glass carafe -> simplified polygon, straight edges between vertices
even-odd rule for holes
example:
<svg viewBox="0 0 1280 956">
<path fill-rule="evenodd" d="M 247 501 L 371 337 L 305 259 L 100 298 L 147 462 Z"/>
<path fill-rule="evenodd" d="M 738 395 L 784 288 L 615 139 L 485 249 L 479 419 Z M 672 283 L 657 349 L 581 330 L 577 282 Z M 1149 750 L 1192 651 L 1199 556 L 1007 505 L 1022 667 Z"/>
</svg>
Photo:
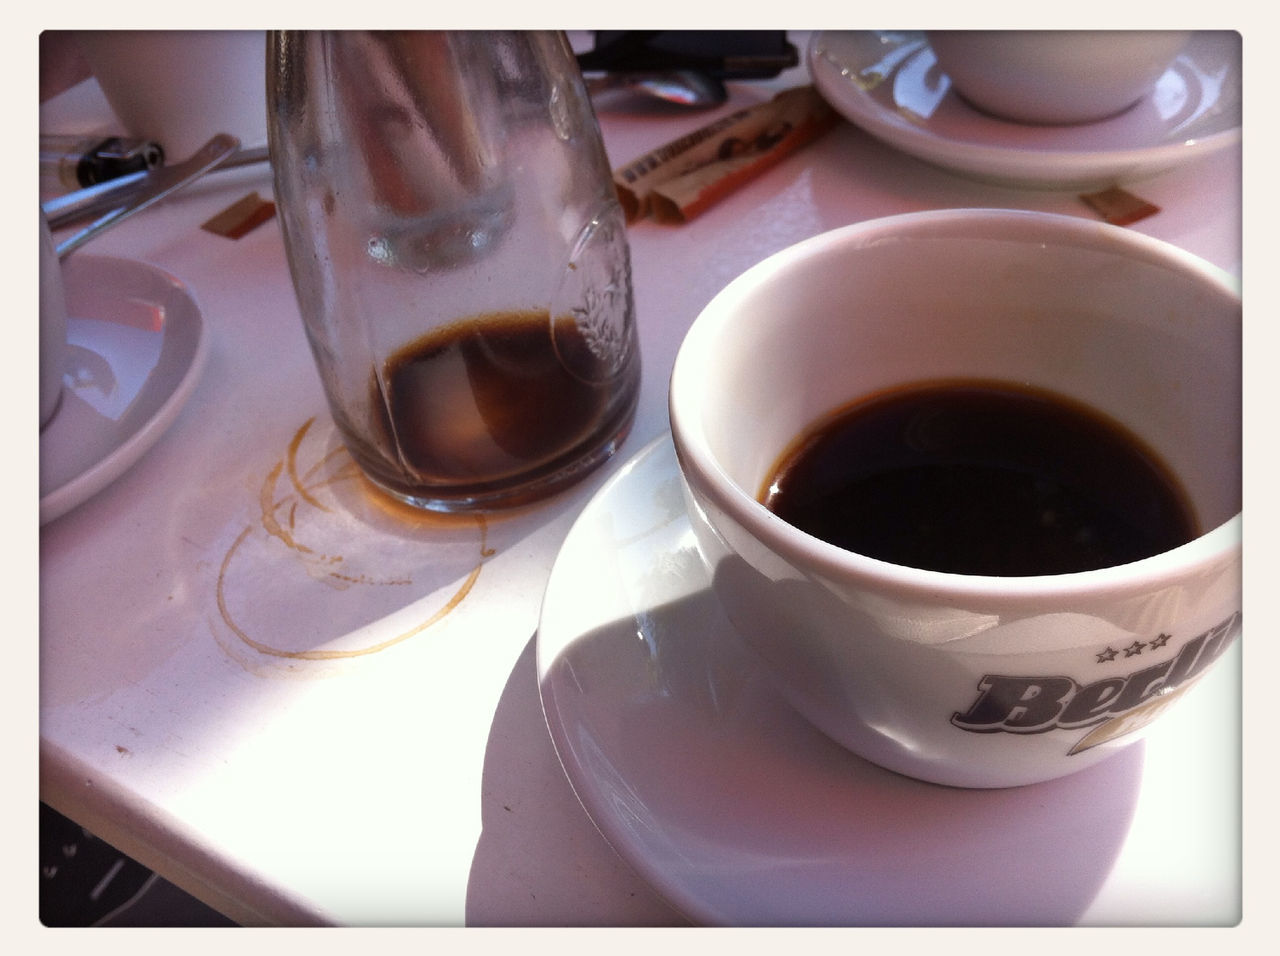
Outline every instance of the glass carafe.
<svg viewBox="0 0 1280 956">
<path fill-rule="evenodd" d="M 552 493 L 602 463 L 623 440 L 634 415 L 640 380 L 628 243 L 598 125 L 565 36 L 546 32 L 273 32 L 268 41 L 269 138 L 277 205 L 297 301 L 334 421 L 355 461 L 375 484 L 408 504 L 433 510 L 462 511 L 523 502 Z"/>
</svg>

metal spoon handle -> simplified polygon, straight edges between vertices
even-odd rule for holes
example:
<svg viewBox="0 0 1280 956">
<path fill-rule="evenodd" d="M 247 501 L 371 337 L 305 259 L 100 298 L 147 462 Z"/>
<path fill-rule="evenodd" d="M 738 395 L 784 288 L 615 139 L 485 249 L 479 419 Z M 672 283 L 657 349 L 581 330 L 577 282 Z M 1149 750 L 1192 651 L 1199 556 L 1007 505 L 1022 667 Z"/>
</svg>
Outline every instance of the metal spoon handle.
<svg viewBox="0 0 1280 956">
<path fill-rule="evenodd" d="M 239 139 L 228 134 L 218 134 L 201 147 L 190 159 L 170 167 L 160 167 L 148 173 L 148 183 L 130 195 L 123 205 L 102 216 L 78 232 L 59 243 L 56 248 L 57 258 L 62 259 L 94 237 L 184 187 L 226 161 L 239 148 Z"/>
<path fill-rule="evenodd" d="M 150 170 L 142 170 L 104 181 L 72 192 L 57 196 L 43 203 L 41 208 L 52 230 L 57 230 L 80 219 L 118 207 L 147 184 Z"/>
<path fill-rule="evenodd" d="M 41 206 L 51 229 L 56 231 L 75 222 L 99 215 L 127 203 L 131 197 L 147 187 L 154 178 L 154 169 L 131 173 L 49 199 Z M 267 146 L 240 148 L 216 167 L 220 171 L 268 161 Z"/>
</svg>

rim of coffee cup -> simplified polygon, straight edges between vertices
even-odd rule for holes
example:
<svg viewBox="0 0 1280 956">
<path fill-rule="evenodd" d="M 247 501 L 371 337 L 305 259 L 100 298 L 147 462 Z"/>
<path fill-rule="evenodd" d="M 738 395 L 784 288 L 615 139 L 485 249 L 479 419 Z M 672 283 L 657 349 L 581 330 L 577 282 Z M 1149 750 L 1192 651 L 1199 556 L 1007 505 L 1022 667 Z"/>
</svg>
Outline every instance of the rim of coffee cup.
<svg viewBox="0 0 1280 956">
<path fill-rule="evenodd" d="M 1126 564 L 1073 573 L 1008 577 L 947 572 L 901 566 L 844 549 L 801 531 L 772 512 L 730 476 L 706 443 L 696 420 L 699 367 L 719 351 L 715 342 L 743 300 L 796 262 L 833 247 L 861 243 L 866 239 L 926 230 L 933 239 L 980 225 L 1007 239 L 1022 231 L 1029 240 L 1044 241 L 1046 229 L 1056 236 L 1076 238 L 1095 248 L 1108 245 L 1153 264 L 1163 264 L 1240 302 L 1239 282 L 1226 271 L 1172 244 L 1118 227 L 1058 214 L 1019 210 L 969 209 L 906 213 L 848 225 L 805 239 L 772 255 L 739 275 L 711 300 L 695 320 L 678 351 L 671 376 L 668 401 L 673 440 L 682 473 L 717 506 L 784 559 L 810 571 L 835 577 L 873 578 L 892 586 L 966 595 L 985 594 L 1004 599 L 1035 598 L 1086 591 L 1094 595 L 1131 590 L 1171 576 L 1190 574 L 1202 565 L 1224 559 L 1240 548 L 1242 533 L 1241 511 L 1176 548 Z"/>
</svg>

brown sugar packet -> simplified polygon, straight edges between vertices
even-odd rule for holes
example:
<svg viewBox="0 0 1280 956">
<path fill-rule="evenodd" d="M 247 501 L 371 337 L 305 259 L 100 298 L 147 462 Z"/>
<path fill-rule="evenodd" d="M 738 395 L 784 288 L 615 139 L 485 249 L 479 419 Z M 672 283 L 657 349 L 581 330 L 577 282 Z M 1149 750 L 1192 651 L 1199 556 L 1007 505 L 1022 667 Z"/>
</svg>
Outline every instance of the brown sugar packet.
<svg viewBox="0 0 1280 956">
<path fill-rule="evenodd" d="M 1126 226 L 1159 212 L 1161 208 L 1118 187 L 1111 187 L 1104 190 L 1087 194 L 1081 194 L 1079 198 L 1098 212 L 1105 221 L 1113 225 Z"/>
<path fill-rule="evenodd" d="M 812 86 L 802 86 L 783 91 L 767 102 L 732 113 L 699 130 L 671 142 L 614 171 L 614 182 L 629 222 L 648 216 L 667 222 L 687 221 L 837 123 L 838 116 Z"/>
<path fill-rule="evenodd" d="M 232 239 L 239 239 L 258 226 L 275 217 L 275 204 L 270 200 L 262 199 L 256 191 L 241 199 L 202 224 L 201 229 Z"/>
</svg>

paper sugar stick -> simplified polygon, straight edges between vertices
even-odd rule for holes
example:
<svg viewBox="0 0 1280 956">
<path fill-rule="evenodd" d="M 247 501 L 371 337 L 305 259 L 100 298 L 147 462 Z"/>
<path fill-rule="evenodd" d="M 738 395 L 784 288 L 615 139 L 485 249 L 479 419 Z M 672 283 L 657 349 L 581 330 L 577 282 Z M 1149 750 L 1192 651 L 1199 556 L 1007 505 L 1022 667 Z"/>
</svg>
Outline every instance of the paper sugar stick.
<svg viewBox="0 0 1280 956">
<path fill-rule="evenodd" d="M 803 86 L 781 92 L 770 101 L 734 113 L 647 154 L 614 172 L 614 181 L 629 222 L 648 216 L 667 222 L 687 221 L 834 125 L 839 117 L 811 86 Z"/>
</svg>

